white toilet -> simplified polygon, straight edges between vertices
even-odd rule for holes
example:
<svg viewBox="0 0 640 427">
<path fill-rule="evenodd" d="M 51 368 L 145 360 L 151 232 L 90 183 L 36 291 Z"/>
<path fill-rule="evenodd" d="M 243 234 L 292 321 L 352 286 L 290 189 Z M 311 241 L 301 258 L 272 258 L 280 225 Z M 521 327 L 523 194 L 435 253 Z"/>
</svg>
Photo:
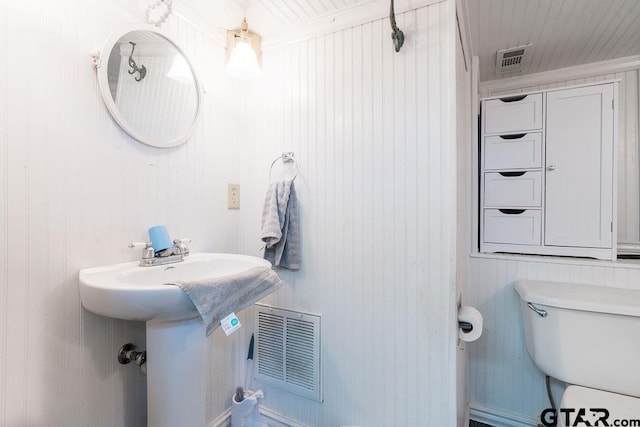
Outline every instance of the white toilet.
<svg viewBox="0 0 640 427">
<path fill-rule="evenodd" d="M 515 283 L 515 289 L 520 297 L 527 350 L 538 368 L 547 375 L 571 385 L 563 393 L 560 408 L 565 409 L 557 418 L 559 426 L 573 425 L 579 410 L 584 408 L 583 418 L 592 421 L 605 416 L 604 412 L 590 410 L 603 408 L 608 411 L 609 425 L 613 425 L 613 420 L 640 419 L 640 342 L 640 291 L 563 283 L 521 280 Z M 567 413 L 573 418 L 566 424 Z"/>
</svg>

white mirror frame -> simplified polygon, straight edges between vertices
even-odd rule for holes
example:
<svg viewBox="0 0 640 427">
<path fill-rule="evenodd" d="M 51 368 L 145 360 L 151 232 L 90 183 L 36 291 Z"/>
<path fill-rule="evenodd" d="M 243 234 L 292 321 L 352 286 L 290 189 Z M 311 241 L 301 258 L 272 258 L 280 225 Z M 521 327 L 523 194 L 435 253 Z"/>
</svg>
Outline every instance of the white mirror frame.
<svg viewBox="0 0 640 427">
<path fill-rule="evenodd" d="M 159 148 L 170 148 L 183 144 L 192 136 L 198 123 L 201 107 L 201 98 L 202 92 L 200 83 L 194 68 L 187 56 L 175 41 L 157 27 L 144 23 L 132 24 L 117 29 L 110 35 L 104 44 L 99 56 L 93 54 L 93 62 L 96 69 L 98 84 L 104 102 L 112 117 L 125 132 L 138 141 L 146 145 Z M 183 57 L 187 63 L 193 75 L 196 88 L 198 104 L 196 108 L 196 113 L 192 125 L 187 132 L 178 137 L 161 144 L 142 135 L 130 126 L 120 112 L 112 97 L 109 87 L 108 80 L 108 68 L 107 64 L 111 51 L 120 38 L 126 34 L 135 31 L 150 31 L 157 34 L 165 39 L 174 46 Z"/>
</svg>

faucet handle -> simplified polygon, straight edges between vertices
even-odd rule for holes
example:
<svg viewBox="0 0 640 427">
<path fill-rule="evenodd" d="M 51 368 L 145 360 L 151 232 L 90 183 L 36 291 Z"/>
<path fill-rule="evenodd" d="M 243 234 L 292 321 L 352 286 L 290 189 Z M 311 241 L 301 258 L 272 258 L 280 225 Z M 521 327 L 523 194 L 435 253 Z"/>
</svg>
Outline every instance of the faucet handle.
<svg viewBox="0 0 640 427">
<path fill-rule="evenodd" d="M 143 249 L 142 261 L 143 260 L 147 260 L 152 259 L 155 257 L 155 253 L 151 243 L 149 242 L 134 242 L 129 245 L 129 248 L 136 249 Z"/>
<path fill-rule="evenodd" d="M 131 242 L 128 247 L 134 249 L 145 249 L 150 248 L 152 247 L 152 243 L 148 242 Z"/>
<path fill-rule="evenodd" d="M 174 246 L 179 248 L 182 256 L 184 257 L 188 256 L 190 252 L 189 248 L 186 243 L 192 242 L 190 238 L 180 238 L 182 239 L 177 239 L 173 240 Z"/>
</svg>

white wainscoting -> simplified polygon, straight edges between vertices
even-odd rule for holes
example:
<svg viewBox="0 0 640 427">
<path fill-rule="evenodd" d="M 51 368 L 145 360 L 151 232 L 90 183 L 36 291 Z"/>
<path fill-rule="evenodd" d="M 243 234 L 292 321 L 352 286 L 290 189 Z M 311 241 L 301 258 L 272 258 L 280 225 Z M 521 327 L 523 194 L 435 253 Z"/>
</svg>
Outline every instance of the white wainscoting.
<svg viewBox="0 0 640 427">
<path fill-rule="evenodd" d="M 478 65 L 469 57 L 464 57 L 469 55 L 469 46 L 464 43 L 464 32 L 466 15 L 464 10 L 460 9 L 462 3 L 458 2 L 458 21 L 461 28 L 456 39 L 456 103 L 457 175 L 457 202 L 456 269 L 456 294 L 461 296 L 461 304 L 467 304 L 466 298 L 467 276 L 467 255 L 470 250 L 470 222 L 467 221 L 471 188 L 467 185 L 466 174 L 471 161 L 469 148 L 472 144 L 473 128 L 475 123 L 472 112 L 472 83 L 474 74 L 471 70 Z M 467 360 L 466 344 L 460 340 L 456 354 L 457 364 L 457 396 L 458 426 L 462 426 L 465 420 L 466 394 L 466 370 Z"/>
<path fill-rule="evenodd" d="M 370 427 L 434 425 L 452 426 L 456 418 L 455 226 L 456 181 L 455 134 L 455 2 L 447 1 L 398 15 L 398 25 L 408 36 L 400 54 L 393 51 L 388 20 L 377 20 L 337 32 L 265 51 L 263 58 L 263 78 L 247 83 L 241 130 L 242 174 L 241 249 L 249 255 L 260 252 L 260 219 L 271 162 L 284 151 L 295 151 L 300 170 L 295 182 L 301 210 L 302 236 L 302 270 L 280 273 L 287 284 L 264 302 L 281 307 L 323 314 L 323 404 L 260 384 L 265 393 L 265 406 L 315 427 L 333 427 L 344 424 L 359 424 Z"/>
<path fill-rule="evenodd" d="M 72 0 L 64 2 L 20 1 L 0 5 L 0 226 L 0 426 L 140 426 L 146 423 L 145 377 L 135 367 L 118 365 L 115 356 L 119 346 L 130 340 L 144 348 L 145 329 L 143 323 L 118 321 L 94 315 L 81 308 L 78 291 L 78 271 L 82 268 L 138 259 L 140 252 L 127 249 L 128 242 L 146 240 L 146 227 L 164 223 L 174 237 L 192 237 L 194 251 L 236 251 L 238 246 L 238 212 L 226 210 L 226 182 L 237 180 L 238 161 L 234 82 L 223 73 L 224 49 L 207 36 L 173 15 L 167 28 L 189 55 L 209 90 L 204 97 L 202 118 L 192 139 L 184 146 L 163 150 L 145 146 L 129 138 L 110 117 L 100 97 L 90 55 L 116 27 L 144 20 L 145 1 Z M 222 413 L 240 367 L 222 370 L 208 397 L 210 415 Z M 223 340 L 219 333 L 211 341 L 215 366 L 233 366 L 231 347 L 236 338 Z"/>
</svg>

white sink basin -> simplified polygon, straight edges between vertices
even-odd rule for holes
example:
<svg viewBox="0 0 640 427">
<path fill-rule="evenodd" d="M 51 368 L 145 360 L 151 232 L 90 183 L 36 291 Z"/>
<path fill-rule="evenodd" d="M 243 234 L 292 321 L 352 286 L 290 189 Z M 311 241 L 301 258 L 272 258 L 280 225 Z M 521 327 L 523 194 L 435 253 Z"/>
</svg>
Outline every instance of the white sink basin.
<svg viewBox="0 0 640 427">
<path fill-rule="evenodd" d="M 151 267 L 140 267 L 137 261 L 104 267 L 82 269 L 79 275 L 79 288 L 82 305 L 89 311 L 109 317 L 146 322 L 147 380 L 147 414 L 148 426 L 159 427 L 200 427 L 207 424 L 205 406 L 209 373 L 209 341 L 206 336 L 206 327 L 193 304 L 180 287 L 169 284 L 181 281 L 211 279 L 241 273 L 255 267 L 271 267 L 270 263 L 262 258 L 229 254 L 202 253 L 188 256 L 181 262 Z"/>
<path fill-rule="evenodd" d="M 89 311 L 105 316 L 127 320 L 148 321 L 175 321 L 191 319 L 198 317 L 198 313 L 192 302 L 179 287 L 167 284 L 177 281 L 184 281 L 214 278 L 240 273 L 249 269 L 260 266 L 270 267 L 270 262 L 256 257 L 230 254 L 202 253 L 188 256 L 181 262 L 151 267 L 139 267 L 137 261 L 104 267 L 82 269 L 79 275 L 80 284 L 79 288 L 82 305 Z"/>
</svg>

